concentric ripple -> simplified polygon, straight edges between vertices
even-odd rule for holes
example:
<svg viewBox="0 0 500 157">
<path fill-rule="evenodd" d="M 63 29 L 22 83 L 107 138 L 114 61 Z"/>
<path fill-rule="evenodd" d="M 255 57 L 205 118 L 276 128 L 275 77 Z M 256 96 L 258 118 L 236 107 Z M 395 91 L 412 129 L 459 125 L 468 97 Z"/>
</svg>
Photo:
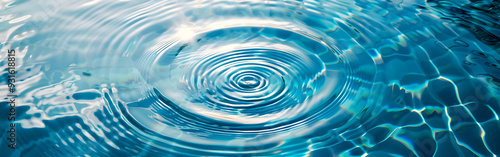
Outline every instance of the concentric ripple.
<svg viewBox="0 0 500 157">
<path fill-rule="evenodd" d="M 211 143 L 211 145 L 231 150 L 229 154 L 267 153 L 281 147 L 290 147 L 279 143 L 284 140 L 302 136 L 304 131 L 321 126 L 310 126 L 326 118 L 337 118 L 332 124 L 342 124 L 355 117 L 357 113 L 345 113 L 345 109 L 364 109 L 364 104 L 352 105 L 343 101 L 353 92 L 346 91 L 346 86 L 363 87 L 363 83 L 354 83 L 349 70 L 353 68 L 343 60 L 349 58 L 342 55 L 334 44 L 327 44 L 335 41 L 324 41 L 322 37 L 308 30 L 295 28 L 289 25 L 276 25 L 268 24 L 263 21 L 254 20 L 248 23 L 238 24 L 241 26 L 223 26 L 232 23 L 225 21 L 219 22 L 215 29 L 202 29 L 183 27 L 176 31 L 191 34 L 188 38 L 168 37 L 161 40 L 138 61 L 141 73 L 150 86 L 147 90 L 152 103 L 135 103 L 127 108 L 132 118 L 148 129 L 165 136 L 172 136 L 172 132 L 179 131 L 194 135 L 182 141 L 197 143 Z M 227 145 L 227 141 L 240 141 L 245 144 L 236 147 Z M 145 118 L 145 112 L 134 112 L 140 108 L 152 108 Z M 254 150 L 258 146 L 266 149 Z M 203 136 L 197 135 L 203 129 Z M 176 128 L 179 126 L 190 126 L 185 128 Z"/>
<path fill-rule="evenodd" d="M 498 2 L 490 1 L 415 0 L 411 1 L 337 0 L 259 0 L 113 1 L 8 0 L 0 3 L 0 48 L 2 52 L 12 49 L 16 51 L 16 102 L 17 149 L 0 148 L 8 156 L 288 156 L 494 156 L 500 153 L 500 119 L 500 53 L 498 49 Z M 4 79 L 9 77 L 6 55 L 0 55 Z M 11 110 L 5 98 L 0 104 L 3 111 Z M 8 94 L 7 86 L 0 86 L 0 93 Z M 0 126 L 9 126 L 10 121 L 3 120 Z M 4 131 L 2 139 L 10 135 Z M 8 145 L 6 140 L 2 140 L 2 146 Z"/>
<path fill-rule="evenodd" d="M 303 35 L 289 31 L 274 28 L 256 27 L 237 27 L 211 31 L 192 37 L 197 39 L 197 44 L 179 43 L 182 48 L 177 49 L 177 45 L 172 45 L 156 57 L 149 74 L 150 84 L 159 90 L 164 96 L 182 109 L 201 117 L 230 125 L 242 125 L 241 127 L 257 129 L 262 126 L 272 126 L 306 117 L 311 111 L 324 108 L 333 103 L 332 101 L 340 92 L 346 79 L 344 67 L 330 47 Z M 317 53 L 324 53 L 327 58 L 323 60 L 318 57 Z M 306 47 L 306 44 L 313 43 L 315 47 Z M 288 40 L 296 38 L 295 42 Z M 332 64 L 326 67 L 326 63 Z"/>
</svg>

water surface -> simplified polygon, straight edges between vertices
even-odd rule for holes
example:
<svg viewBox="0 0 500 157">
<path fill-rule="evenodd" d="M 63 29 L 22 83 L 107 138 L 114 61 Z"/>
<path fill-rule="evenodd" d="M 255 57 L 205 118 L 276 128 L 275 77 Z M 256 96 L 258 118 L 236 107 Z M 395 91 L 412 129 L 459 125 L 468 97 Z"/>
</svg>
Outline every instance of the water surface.
<svg viewBox="0 0 500 157">
<path fill-rule="evenodd" d="M 4 156 L 495 156 L 500 153 L 500 122 L 498 116 L 500 109 L 500 2 L 493 0 L 392 0 L 385 1 L 363 0 L 248 0 L 229 1 L 215 0 L 119 1 L 5 0 L 0 2 L 0 40 L 2 76 L 0 91 L 5 98 L 1 100 L 2 115 L 9 115 L 8 61 L 7 50 L 16 50 L 16 121 L 2 119 L 0 127 L 4 128 L 0 149 Z M 8 130 L 12 121 L 16 124 L 16 149 L 8 148 Z"/>
</svg>

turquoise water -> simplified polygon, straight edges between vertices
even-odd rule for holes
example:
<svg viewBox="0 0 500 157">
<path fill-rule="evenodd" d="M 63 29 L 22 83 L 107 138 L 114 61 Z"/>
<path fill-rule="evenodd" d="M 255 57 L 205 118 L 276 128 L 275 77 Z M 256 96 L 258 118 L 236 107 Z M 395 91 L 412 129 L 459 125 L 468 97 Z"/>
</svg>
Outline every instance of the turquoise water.
<svg viewBox="0 0 500 157">
<path fill-rule="evenodd" d="M 496 0 L 389 0 L 385 1 L 365 0 L 247 0 L 229 1 L 211 0 L 123 1 L 0 0 L 0 55 L 2 67 L 0 93 L 5 98 L 0 101 L 1 156 L 315 156 L 497 156 L 500 152 L 500 14 L 500 2 Z M 9 83 L 11 62 L 15 63 L 15 92 L 10 91 Z M 9 140 L 11 128 L 15 129 L 15 142 Z M 15 61 L 9 62 L 9 51 L 15 51 Z M 15 108 L 10 102 L 15 98 Z M 8 146 L 15 143 L 15 149 Z"/>
</svg>

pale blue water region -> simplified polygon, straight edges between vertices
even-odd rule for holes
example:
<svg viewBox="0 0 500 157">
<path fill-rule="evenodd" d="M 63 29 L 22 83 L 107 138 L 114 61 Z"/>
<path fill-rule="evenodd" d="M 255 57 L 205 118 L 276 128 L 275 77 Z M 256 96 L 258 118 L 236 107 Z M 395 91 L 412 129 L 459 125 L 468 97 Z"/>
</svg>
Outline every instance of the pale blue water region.
<svg viewBox="0 0 500 157">
<path fill-rule="evenodd" d="M 247 0 L 230 1 L 214 0 L 121 1 L 105 0 L 82 1 L 65 0 L 1 0 L 0 5 L 0 53 L 2 67 L 0 93 L 5 98 L 0 101 L 1 156 L 278 156 L 311 156 L 315 157 L 338 156 L 497 156 L 500 152 L 500 2 L 496 0 Z M 15 93 L 9 93 L 8 50 L 16 50 L 15 71 Z M 15 149 L 9 148 L 10 126 L 15 123 Z M 15 120 L 8 121 L 10 111 L 9 100 L 15 98 Z"/>
</svg>

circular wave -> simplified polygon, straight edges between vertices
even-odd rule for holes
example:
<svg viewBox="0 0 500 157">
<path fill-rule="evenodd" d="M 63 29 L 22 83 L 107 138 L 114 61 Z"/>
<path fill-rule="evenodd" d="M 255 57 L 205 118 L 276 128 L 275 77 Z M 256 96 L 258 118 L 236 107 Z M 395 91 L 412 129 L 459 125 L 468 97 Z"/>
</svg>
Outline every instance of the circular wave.
<svg viewBox="0 0 500 157">
<path fill-rule="evenodd" d="M 290 39 L 312 43 L 316 41 L 302 35 L 288 31 L 271 28 L 247 27 L 237 27 L 203 33 L 197 40 L 196 45 L 182 44 L 178 50 L 176 45 L 171 46 L 156 58 L 149 73 L 154 73 L 149 77 L 151 85 L 157 89 L 181 108 L 201 117 L 235 125 L 244 125 L 270 126 L 287 121 L 293 121 L 298 117 L 302 117 L 316 108 L 323 108 L 324 104 L 329 104 L 333 96 L 337 96 L 346 80 L 344 66 L 329 46 L 317 43 L 315 49 L 307 49 L 302 47 L 303 43 L 291 42 Z M 316 53 L 323 53 L 330 57 L 327 63 L 340 65 L 325 66 L 325 62 L 318 57 Z M 238 36 L 240 40 L 233 37 Z M 252 39 L 247 38 L 252 35 Z"/>
<path fill-rule="evenodd" d="M 146 119 L 143 112 L 133 112 L 138 106 L 134 105 L 125 109 L 136 123 L 163 136 L 174 138 L 171 133 L 177 131 L 193 135 L 182 140 L 190 145 L 210 142 L 212 146 L 227 147 L 227 142 L 236 140 L 246 143 L 240 149 L 249 149 L 249 152 L 239 150 L 232 153 L 250 153 L 258 145 L 274 145 L 280 141 L 300 138 L 304 131 L 317 129 L 316 123 L 331 119 L 330 125 L 346 123 L 357 116 L 366 104 L 354 104 L 344 101 L 355 93 L 355 88 L 370 88 L 370 83 L 362 83 L 355 80 L 360 78 L 352 70 L 358 68 L 349 64 L 351 62 L 355 64 L 364 56 L 340 52 L 334 43 L 336 40 L 325 41 L 322 36 L 306 29 L 302 29 L 289 25 L 270 25 L 262 21 L 254 21 L 233 26 L 227 21 L 220 21 L 215 29 L 202 29 L 183 27 L 176 31 L 190 36 L 173 36 L 158 40 L 157 44 L 138 60 L 141 74 L 149 86 L 146 91 L 151 102 L 147 103 L 141 102 L 140 108 L 151 108 Z M 276 145 L 271 148 L 259 150 L 260 153 L 288 147 Z M 201 129 L 204 133 L 199 135 Z"/>
</svg>

